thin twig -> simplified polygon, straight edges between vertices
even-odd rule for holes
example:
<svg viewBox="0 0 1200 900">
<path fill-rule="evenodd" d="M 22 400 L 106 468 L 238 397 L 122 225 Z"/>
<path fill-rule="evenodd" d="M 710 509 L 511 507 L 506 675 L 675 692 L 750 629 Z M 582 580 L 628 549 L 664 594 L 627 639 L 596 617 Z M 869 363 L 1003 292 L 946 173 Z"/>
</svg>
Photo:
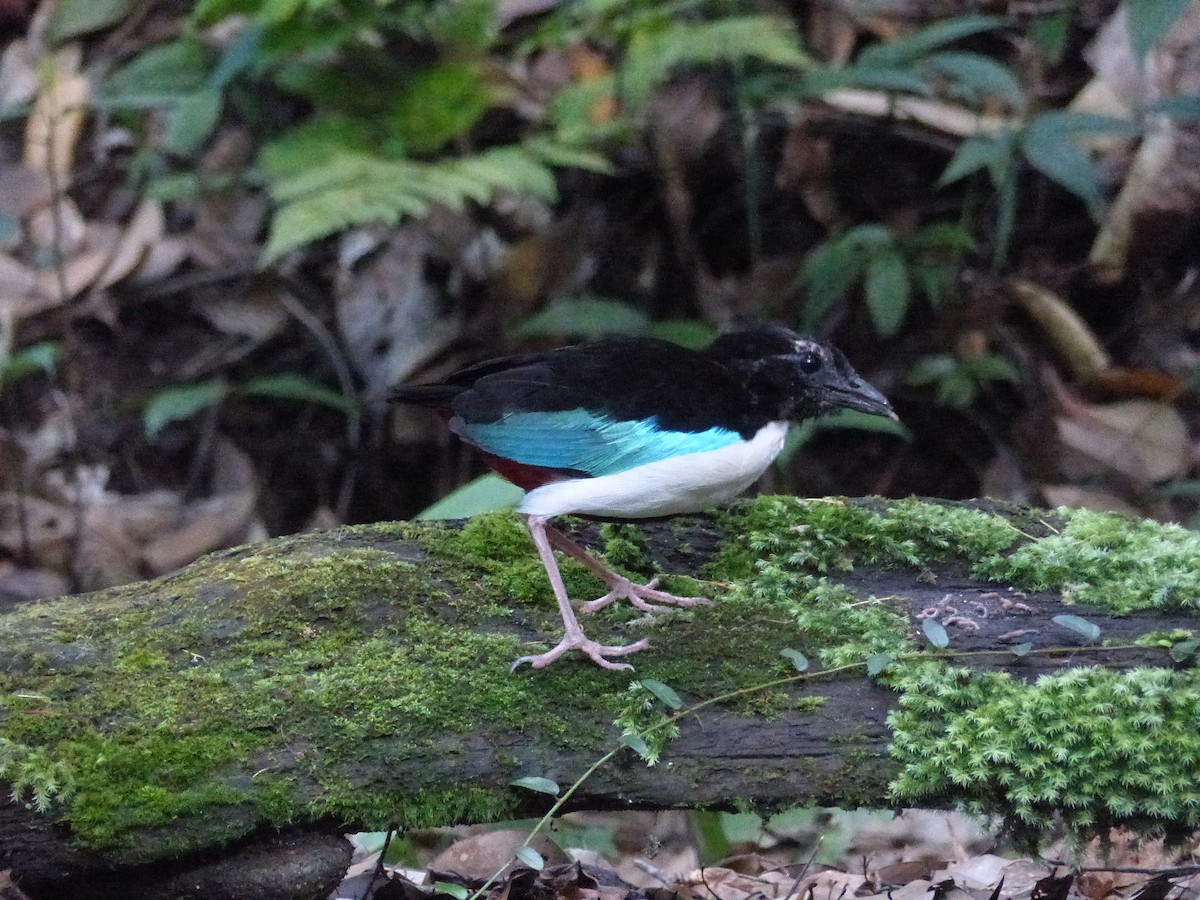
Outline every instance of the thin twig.
<svg viewBox="0 0 1200 900">
<path fill-rule="evenodd" d="M 71 299 L 65 271 L 65 225 L 62 212 L 62 202 L 66 195 L 66 189 L 59 177 L 56 149 L 56 136 L 61 123 L 60 112 L 56 104 L 46 134 L 47 173 L 51 192 L 51 209 L 53 270 L 62 318 L 63 353 L 61 366 L 56 371 L 60 373 L 69 436 L 65 450 L 68 469 L 67 486 L 74 485 L 71 501 L 73 528 L 69 543 L 69 576 L 72 592 L 78 592 L 82 587 L 79 574 L 79 562 L 83 538 L 85 514 L 83 488 L 80 477 L 82 465 L 77 409 L 79 397 L 79 378 L 74 362 L 77 350 L 70 305 Z M 58 91 L 60 74 L 56 69 L 51 76 L 54 80 L 53 90 Z"/>
<path fill-rule="evenodd" d="M 349 365 L 336 340 L 322 321 L 285 290 L 278 297 L 283 308 L 309 331 L 324 351 L 333 368 L 346 404 L 346 439 L 355 461 L 346 467 L 335 504 L 334 511 L 339 520 L 345 520 L 357 476 L 357 451 L 361 441 L 362 419 L 359 398 Z"/>
<path fill-rule="evenodd" d="M 387 829 L 384 844 L 380 851 L 376 866 L 362 896 L 362 900 L 369 900 L 378 880 L 386 874 L 384 861 L 393 838 L 398 830 L 398 825 L 392 824 Z"/>
</svg>

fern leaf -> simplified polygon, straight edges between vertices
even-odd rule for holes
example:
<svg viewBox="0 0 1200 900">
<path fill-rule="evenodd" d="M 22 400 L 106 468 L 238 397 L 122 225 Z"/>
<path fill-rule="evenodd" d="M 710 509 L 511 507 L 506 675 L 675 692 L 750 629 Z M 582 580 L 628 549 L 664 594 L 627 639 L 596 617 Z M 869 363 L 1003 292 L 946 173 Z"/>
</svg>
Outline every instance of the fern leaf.
<svg viewBox="0 0 1200 900">
<path fill-rule="evenodd" d="M 783 18 L 764 15 L 728 16 L 711 22 L 693 23 L 670 22 L 652 31 L 646 28 L 633 36 L 622 70 L 624 99 L 634 108 L 641 107 L 653 89 L 680 66 L 709 64 L 751 59 L 787 68 L 804 68 L 811 62 L 800 48 L 799 38 L 793 25 Z"/>
<path fill-rule="evenodd" d="M 383 159 L 350 150 L 326 159 L 318 166 L 292 172 L 271 182 L 270 195 L 278 203 L 264 257 L 266 263 L 297 247 L 353 226 L 374 223 L 393 225 L 407 217 L 424 217 L 434 204 L 460 210 L 467 202 L 489 203 L 498 191 L 509 191 L 551 201 L 557 196 L 553 172 L 538 154 L 518 145 L 488 149 L 474 156 L 429 163 Z"/>
</svg>

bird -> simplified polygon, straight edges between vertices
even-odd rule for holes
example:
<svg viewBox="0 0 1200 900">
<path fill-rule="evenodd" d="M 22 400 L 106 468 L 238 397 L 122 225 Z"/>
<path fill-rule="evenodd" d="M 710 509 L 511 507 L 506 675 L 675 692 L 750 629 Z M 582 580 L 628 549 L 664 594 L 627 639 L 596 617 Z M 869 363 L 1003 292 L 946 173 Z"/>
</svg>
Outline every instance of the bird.
<svg viewBox="0 0 1200 900">
<path fill-rule="evenodd" d="M 753 484 L 782 450 L 789 426 L 842 408 L 898 419 L 886 397 L 858 375 L 838 348 L 803 336 L 777 323 L 763 323 L 722 334 L 700 350 L 645 337 L 614 336 L 543 352 L 492 359 L 463 368 L 438 383 L 400 386 L 390 400 L 436 409 L 447 426 L 495 472 L 527 491 L 517 509 L 524 517 L 555 596 L 565 629 L 562 639 L 547 652 L 517 658 L 511 669 L 527 664 L 540 670 L 572 651 L 611 671 L 634 668 L 619 658 L 648 648 L 648 640 L 607 646 L 585 636 L 554 556 L 554 548 L 577 560 L 608 587 L 607 594 L 579 606 L 587 614 L 624 599 L 643 612 L 711 603 L 706 598 L 677 596 L 658 589 L 659 578 L 642 585 L 613 571 L 549 521 L 567 514 L 605 519 L 634 520 L 699 512 L 730 501 Z"/>
</svg>

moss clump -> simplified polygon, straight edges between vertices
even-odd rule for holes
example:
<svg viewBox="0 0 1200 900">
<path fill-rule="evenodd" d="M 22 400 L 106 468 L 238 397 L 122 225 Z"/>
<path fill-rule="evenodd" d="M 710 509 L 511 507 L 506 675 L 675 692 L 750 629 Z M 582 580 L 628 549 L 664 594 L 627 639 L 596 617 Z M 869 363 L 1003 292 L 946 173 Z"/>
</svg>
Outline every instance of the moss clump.
<svg viewBox="0 0 1200 900">
<path fill-rule="evenodd" d="M 886 678 L 902 695 L 888 720 L 894 735 L 892 754 L 904 767 L 892 787 L 893 800 L 910 802 L 933 796 L 963 798 L 971 811 L 1004 815 L 1012 825 L 1026 832 L 1044 827 L 1057 813 L 1066 813 L 1072 830 L 1081 831 L 1100 825 L 1126 824 L 1147 832 L 1200 826 L 1200 728 L 1200 673 L 1148 668 L 1120 671 L 1076 667 L 1043 677 L 1031 685 L 1002 673 L 983 673 L 932 662 L 898 664 Z"/>
<path fill-rule="evenodd" d="M 1120 515 L 1064 508 L 1058 511 L 1065 524 L 1060 531 L 1024 545 L 1008 555 L 981 559 L 972 571 L 976 576 L 1012 582 L 1031 590 L 1060 589 L 1066 599 L 1095 604 L 1125 615 L 1140 609 L 1200 609 L 1200 534 L 1178 526 L 1131 519 Z"/>
<path fill-rule="evenodd" d="M 608 565 L 638 572 L 649 572 L 655 566 L 649 555 L 649 542 L 641 529 L 632 525 L 605 522 L 601 525 L 600 535 L 604 543 L 603 555 Z"/>
<path fill-rule="evenodd" d="M 793 570 L 819 574 L 850 571 L 856 562 L 879 566 L 903 566 L 923 569 L 933 562 L 955 558 L 966 561 L 992 558 L 1011 548 L 1021 537 L 1021 532 L 1001 516 L 972 509 L 910 499 L 893 502 L 884 513 L 839 497 L 809 500 L 787 497 L 761 497 L 726 514 L 725 524 L 731 533 L 747 536 L 724 551 L 713 570 L 733 580 L 751 575 L 757 562 L 766 557 Z"/>
<path fill-rule="evenodd" d="M 751 576 L 764 557 L 797 572 L 819 574 L 851 571 L 856 563 L 923 570 L 936 563 L 959 562 L 973 578 L 1009 583 L 1028 590 L 1060 590 L 1068 601 L 1086 602 L 1123 614 L 1145 609 L 1200 609 L 1200 534 L 1181 527 L 1085 510 L 1059 509 L 1054 516 L 1061 529 L 1039 519 L 1037 526 L 1049 532 L 1034 538 L 1017 529 L 1007 518 L 977 509 L 911 499 L 890 503 L 884 511 L 838 498 L 814 500 L 766 496 L 724 514 L 727 529 L 748 536 L 726 548 L 711 570 L 718 576 L 737 580 Z"/>
</svg>

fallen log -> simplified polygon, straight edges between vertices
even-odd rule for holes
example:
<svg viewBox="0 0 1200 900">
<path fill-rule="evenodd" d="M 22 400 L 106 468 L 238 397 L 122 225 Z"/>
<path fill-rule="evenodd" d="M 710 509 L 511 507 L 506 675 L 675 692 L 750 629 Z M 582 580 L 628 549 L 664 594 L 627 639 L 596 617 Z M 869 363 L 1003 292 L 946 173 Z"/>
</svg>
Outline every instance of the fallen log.
<svg viewBox="0 0 1200 900">
<path fill-rule="evenodd" d="M 1158 832 L 1197 825 L 1200 687 L 1193 671 L 1200 583 L 1200 537 L 1180 528 L 1088 513 L 1055 513 L 983 504 L 761 498 L 719 513 L 639 526 L 575 523 L 574 535 L 632 573 L 671 572 L 678 593 L 708 592 L 715 604 L 638 619 L 632 610 L 609 608 L 585 620 L 590 635 L 611 643 L 649 636 L 653 647 L 633 657 L 636 673 L 613 673 L 571 658 L 539 671 L 508 671 L 513 658 L 556 641 L 560 625 L 544 575 L 518 518 L 499 514 L 447 525 L 392 523 L 287 537 L 215 554 L 157 581 L 0 610 L 0 779 L 20 802 L 0 805 L 0 863 L 31 896 L 103 896 L 140 883 L 148 896 L 172 879 L 251 853 L 284 828 L 295 841 L 352 830 L 494 821 L 545 812 L 553 797 L 510 784 L 523 776 L 551 779 L 565 790 L 603 755 L 618 751 L 574 790 L 567 808 L 777 808 L 795 805 L 967 805 L 1033 829 L 1063 809 L 1081 829 L 1117 822 Z M 572 596 L 593 597 L 598 585 L 572 562 L 563 567 Z M 344 859 L 321 843 L 333 881 Z M 301 893 L 280 882 L 281 897 Z"/>
</svg>

